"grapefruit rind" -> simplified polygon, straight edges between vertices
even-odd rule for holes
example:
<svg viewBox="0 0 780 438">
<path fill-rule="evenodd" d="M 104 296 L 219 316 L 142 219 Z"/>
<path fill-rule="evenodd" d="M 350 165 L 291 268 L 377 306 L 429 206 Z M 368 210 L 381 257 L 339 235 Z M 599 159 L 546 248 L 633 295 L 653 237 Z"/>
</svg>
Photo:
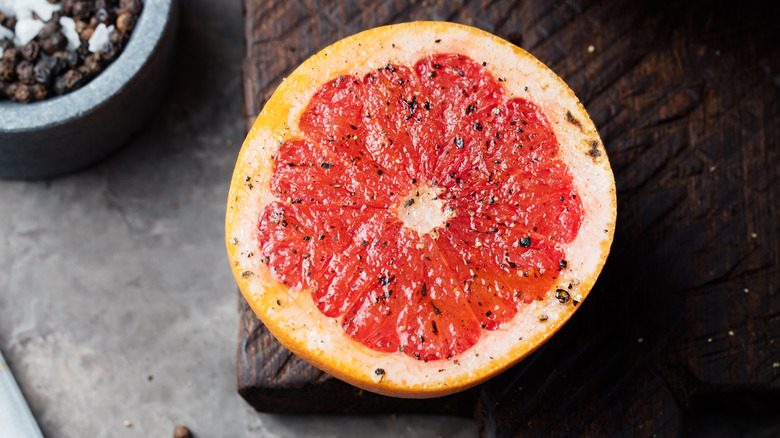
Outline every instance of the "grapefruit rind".
<svg viewBox="0 0 780 438">
<path fill-rule="evenodd" d="M 232 270 L 243 295 L 267 328 L 285 347 L 323 371 L 363 389 L 391 396 L 414 398 L 436 397 L 456 392 L 478 384 L 521 360 L 557 332 L 587 296 L 605 263 L 613 237 L 616 218 L 616 203 L 614 179 L 604 147 L 590 118 L 574 94 L 558 76 L 530 54 L 508 42 L 476 28 L 444 22 L 415 22 L 377 28 L 354 35 L 331 45 L 307 60 L 286 78 L 266 104 L 247 136 L 238 158 L 229 193 L 226 220 L 226 243 Z M 385 353 L 374 351 L 350 338 L 343 331 L 340 318 L 327 318 L 316 306 L 308 290 L 288 289 L 272 277 L 268 267 L 261 262 L 257 237 L 257 222 L 264 207 L 276 200 L 269 189 L 273 166 L 273 156 L 284 141 L 301 135 L 297 122 L 310 99 L 325 81 L 342 74 L 362 75 L 388 64 L 413 65 L 418 59 L 436 53 L 458 53 L 485 64 L 488 71 L 501 80 L 508 96 L 524 98 L 536 104 L 548 118 L 560 145 L 558 158 L 568 166 L 583 205 L 584 218 L 576 239 L 562 246 L 567 256 L 568 265 L 544 300 L 520 306 L 519 311 L 509 323 L 494 331 L 483 330 L 477 345 L 451 359 L 424 362 L 400 353 Z M 571 298 L 565 304 L 554 296 L 557 288 L 565 289 Z"/>
</svg>

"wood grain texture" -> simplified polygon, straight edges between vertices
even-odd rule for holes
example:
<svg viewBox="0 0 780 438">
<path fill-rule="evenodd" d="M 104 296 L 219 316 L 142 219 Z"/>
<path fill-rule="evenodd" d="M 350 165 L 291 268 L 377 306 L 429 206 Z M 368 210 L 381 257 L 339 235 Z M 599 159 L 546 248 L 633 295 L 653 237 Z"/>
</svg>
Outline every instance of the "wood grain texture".
<svg viewBox="0 0 780 438">
<path fill-rule="evenodd" d="M 379 399 L 369 411 L 437 411 L 469 415 L 476 405 L 484 436 L 736 436 L 780 432 L 780 422 L 772 415 L 780 411 L 780 37 L 780 7 L 772 3 L 591 1 L 526 2 L 514 1 L 283 1 L 246 0 L 246 56 L 244 64 L 244 115 L 247 129 L 282 78 L 307 57 L 340 38 L 382 24 L 415 20 L 446 20 L 470 24 L 499 35 L 528 50 L 558 73 L 580 98 L 599 129 L 615 173 L 618 190 L 618 225 L 610 258 L 592 294 L 565 328 L 536 353 L 514 368 L 456 400 L 410 403 Z M 339 398 L 339 412 L 364 412 L 363 394 L 314 370 L 276 344 L 244 305 L 238 367 L 239 391 L 259 410 L 282 406 L 284 412 L 335 412 L 303 395 L 322 391 Z"/>
</svg>

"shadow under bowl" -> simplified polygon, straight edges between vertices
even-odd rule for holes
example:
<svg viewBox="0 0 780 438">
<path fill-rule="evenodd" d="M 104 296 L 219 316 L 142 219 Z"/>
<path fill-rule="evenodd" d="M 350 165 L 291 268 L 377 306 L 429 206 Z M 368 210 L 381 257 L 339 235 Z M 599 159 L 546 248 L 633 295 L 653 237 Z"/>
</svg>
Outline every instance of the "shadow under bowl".
<svg viewBox="0 0 780 438">
<path fill-rule="evenodd" d="M 122 146 L 130 136 L 148 122 L 166 92 L 171 70 L 177 21 L 177 0 L 144 0 L 144 8 L 124 50 L 104 71 L 81 88 L 65 95 L 29 104 L 0 100 L 0 178 L 17 179 L 43 179 L 56 177 L 82 169 L 101 160 Z"/>
</svg>

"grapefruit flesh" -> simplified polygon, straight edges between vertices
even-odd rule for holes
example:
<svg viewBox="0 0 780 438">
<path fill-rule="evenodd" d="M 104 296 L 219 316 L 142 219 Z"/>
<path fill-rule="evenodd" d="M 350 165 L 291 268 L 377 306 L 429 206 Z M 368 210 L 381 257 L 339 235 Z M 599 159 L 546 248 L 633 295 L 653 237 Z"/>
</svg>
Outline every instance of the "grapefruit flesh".
<svg viewBox="0 0 780 438">
<path fill-rule="evenodd" d="M 519 48 L 473 28 L 445 23 L 410 23 L 371 30 L 339 42 L 307 61 L 282 84 L 259 116 L 242 149 L 231 186 L 226 227 L 228 250 L 241 291 L 272 333 L 288 348 L 327 372 L 363 388 L 385 394 L 410 397 L 439 396 L 472 386 L 519 360 L 543 342 L 562 325 L 588 293 L 607 257 L 615 220 L 614 180 L 594 126 L 570 90 L 549 70 Z"/>
</svg>

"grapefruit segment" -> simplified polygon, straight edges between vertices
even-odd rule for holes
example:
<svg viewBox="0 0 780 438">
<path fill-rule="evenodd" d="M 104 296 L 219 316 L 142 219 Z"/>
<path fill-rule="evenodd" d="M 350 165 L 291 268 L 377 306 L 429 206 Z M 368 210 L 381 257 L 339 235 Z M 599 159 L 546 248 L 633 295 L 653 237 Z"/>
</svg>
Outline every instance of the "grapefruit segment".
<svg viewBox="0 0 780 438">
<path fill-rule="evenodd" d="M 553 73 L 521 49 L 474 28 L 446 23 L 423 22 L 377 28 L 343 40 L 308 60 L 285 80 L 260 114 L 242 149 L 232 181 L 226 221 L 228 252 L 237 281 L 248 302 L 270 330 L 285 346 L 325 371 L 367 390 L 406 397 L 427 397 L 443 395 L 472 386 L 521 359 L 559 329 L 591 289 L 608 254 L 615 222 L 614 180 L 596 129 L 570 90 Z"/>
<path fill-rule="evenodd" d="M 435 122 L 428 124 L 422 133 L 424 148 L 428 153 L 428 166 L 436 170 L 432 173 L 425 173 L 426 178 L 441 178 L 452 173 L 458 174 L 470 165 L 484 153 L 485 147 L 480 137 L 481 125 L 472 119 L 487 112 L 503 98 L 504 90 L 494 78 L 482 66 L 465 56 L 457 54 L 434 54 L 418 61 L 415 69 L 421 80 L 427 111 Z"/>
<path fill-rule="evenodd" d="M 363 110 L 365 114 L 362 126 L 368 151 L 385 171 L 405 177 L 407 181 L 419 174 L 420 164 L 418 145 L 414 142 L 419 127 L 425 123 L 423 103 L 417 98 L 421 95 L 419 82 L 413 71 L 407 67 L 388 64 L 386 67 L 375 70 L 366 75 L 363 84 L 365 98 Z"/>
<path fill-rule="evenodd" d="M 348 153 L 360 144 L 352 137 L 355 127 L 361 123 L 362 117 L 362 100 L 360 82 L 356 77 L 349 75 L 343 75 L 332 79 L 325 83 L 311 99 L 306 111 L 300 116 L 300 128 L 307 137 L 320 144 L 338 144 L 335 148 L 346 152 L 349 158 L 352 154 Z"/>
<path fill-rule="evenodd" d="M 343 326 L 345 333 L 367 346 L 380 351 L 398 351 L 400 344 L 397 328 L 399 319 L 412 293 L 413 286 L 417 279 L 403 273 L 416 271 L 410 269 L 413 259 L 402 256 L 404 247 L 415 242 L 416 238 L 412 233 L 403 229 L 397 221 L 393 221 L 379 240 L 368 245 L 366 249 L 367 266 L 371 267 L 366 276 L 370 285 L 359 301 L 348 310 L 343 320 Z"/>
<path fill-rule="evenodd" d="M 407 290 L 411 293 L 398 325 L 401 335 L 402 352 L 418 360 L 426 361 L 450 358 L 467 349 L 477 342 L 480 332 L 478 322 L 466 304 L 465 294 L 460 290 L 449 271 L 442 256 L 431 237 L 426 235 L 421 243 L 423 247 L 419 253 L 420 269 L 417 269 L 416 281 L 412 283 L 413 287 Z"/>
</svg>

